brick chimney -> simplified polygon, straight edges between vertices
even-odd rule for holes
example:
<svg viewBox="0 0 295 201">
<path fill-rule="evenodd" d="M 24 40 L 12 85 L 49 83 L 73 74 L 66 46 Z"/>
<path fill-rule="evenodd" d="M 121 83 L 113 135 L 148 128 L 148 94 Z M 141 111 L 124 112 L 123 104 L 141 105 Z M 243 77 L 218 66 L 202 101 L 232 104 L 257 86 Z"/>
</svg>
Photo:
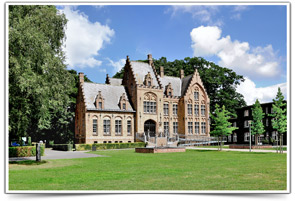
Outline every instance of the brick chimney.
<svg viewBox="0 0 295 201">
<path fill-rule="evenodd" d="M 180 69 L 180 79 L 184 78 L 184 70 L 182 69 Z"/>
<path fill-rule="evenodd" d="M 162 66 L 160 66 L 160 77 L 164 77 L 164 67 Z"/>
<path fill-rule="evenodd" d="M 152 54 L 148 54 L 147 56 L 149 65 L 152 65 L 153 61 L 152 56 Z"/>
<path fill-rule="evenodd" d="M 81 84 L 82 83 L 83 85 L 84 81 L 84 73 L 80 72 L 79 75 L 79 83 Z"/>
</svg>

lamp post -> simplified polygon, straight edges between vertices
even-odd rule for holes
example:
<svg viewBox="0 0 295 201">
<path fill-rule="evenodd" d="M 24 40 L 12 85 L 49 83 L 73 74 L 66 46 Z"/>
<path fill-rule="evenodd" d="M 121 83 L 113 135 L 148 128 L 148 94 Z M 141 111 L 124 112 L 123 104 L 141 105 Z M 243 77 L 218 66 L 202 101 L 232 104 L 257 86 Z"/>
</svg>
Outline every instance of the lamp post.
<svg viewBox="0 0 295 201">
<path fill-rule="evenodd" d="M 251 120 L 247 121 L 249 122 L 249 128 L 250 138 L 249 142 L 250 140 L 250 144 L 249 149 L 250 147 L 249 151 L 251 152 Z"/>
</svg>

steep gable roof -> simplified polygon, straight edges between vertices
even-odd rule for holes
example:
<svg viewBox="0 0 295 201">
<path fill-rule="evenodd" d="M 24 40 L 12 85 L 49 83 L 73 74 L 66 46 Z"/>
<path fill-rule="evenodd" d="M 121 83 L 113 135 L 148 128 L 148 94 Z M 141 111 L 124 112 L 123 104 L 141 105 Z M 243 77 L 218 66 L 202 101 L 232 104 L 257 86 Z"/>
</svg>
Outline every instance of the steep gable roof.
<svg viewBox="0 0 295 201">
<path fill-rule="evenodd" d="M 109 81 L 110 85 L 117 86 L 121 86 L 122 84 L 122 79 L 116 78 L 109 78 Z"/>
<path fill-rule="evenodd" d="M 135 61 L 131 61 L 131 67 L 135 77 L 137 83 L 139 84 L 143 84 L 145 77 L 148 73 L 149 71 L 151 75 L 153 82 L 152 80 L 152 85 L 159 87 L 159 84 L 157 78 L 151 65 L 147 64 L 149 63 Z"/>
<path fill-rule="evenodd" d="M 97 110 L 95 106 L 95 99 L 98 93 L 98 91 L 101 91 L 101 94 L 104 99 L 104 109 L 102 110 L 113 111 L 123 111 L 134 112 L 134 111 L 127 97 L 127 110 L 121 110 L 120 106 L 119 105 L 120 98 L 124 92 L 126 95 L 126 92 L 124 86 L 116 86 L 104 84 L 92 83 L 85 82 L 83 85 L 85 100 L 85 102 L 87 110 Z"/>
<path fill-rule="evenodd" d="M 165 88 L 170 82 L 173 90 L 173 95 L 176 96 L 181 96 L 182 80 L 180 78 L 176 77 L 165 76 L 163 77 L 159 77 L 159 79 L 163 87 L 163 92 L 165 92 Z"/>
<path fill-rule="evenodd" d="M 187 91 L 188 88 L 193 76 L 193 74 L 187 76 L 183 78 L 182 79 L 181 94 L 181 96 L 184 96 L 186 91 Z"/>
</svg>

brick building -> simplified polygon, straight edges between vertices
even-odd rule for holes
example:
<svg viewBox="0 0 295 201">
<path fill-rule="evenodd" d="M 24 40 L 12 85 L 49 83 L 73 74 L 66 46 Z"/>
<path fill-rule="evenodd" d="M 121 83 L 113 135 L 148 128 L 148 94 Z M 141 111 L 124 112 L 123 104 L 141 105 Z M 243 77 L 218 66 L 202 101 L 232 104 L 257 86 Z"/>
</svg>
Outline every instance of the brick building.
<svg viewBox="0 0 295 201">
<path fill-rule="evenodd" d="M 236 109 L 236 113 L 237 117 L 238 118 L 232 119 L 230 121 L 234 127 L 238 127 L 238 129 L 234 131 L 232 135 L 228 136 L 227 143 L 228 144 L 249 144 L 250 137 L 250 133 L 249 120 L 253 120 L 252 111 L 253 104 L 252 106 L 248 106 Z M 271 113 L 272 113 L 272 108 L 273 102 L 268 102 L 270 103 L 262 103 L 261 106 L 263 111 L 265 115 L 263 119 L 263 121 L 265 132 L 258 137 L 258 142 L 264 144 L 265 140 L 267 140 L 271 145 L 271 138 L 275 141 L 279 139 L 277 131 L 272 128 L 272 124 L 271 119 L 274 118 L 267 115 Z M 287 142 L 286 140 L 286 138 L 287 140 L 286 133 L 283 136 L 283 142 L 285 146 Z M 255 137 L 251 136 L 252 143 L 256 142 L 255 141 Z"/>
<path fill-rule="evenodd" d="M 135 142 L 135 133 L 149 132 L 152 137 L 155 133 L 183 134 L 193 136 L 209 136 L 210 131 L 209 118 L 209 105 L 210 101 L 204 87 L 197 70 L 191 75 L 184 77 L 184 72 L 180 69 L 180 77 L 175 77 L 165 76 L 163 67 L 160 68 L 160 74 L 158 75 L 153 64 L 152 55 L 148 54 L 148 62 L 130 61 L 128 55 L 124 68 L 124 74 L 123 79 L 119 79 L 111 78 L 107 75 L 105 84 L 90 83 L 84 82 L 84 74 L 79 72 L 79 86 L 75 118 L 75 137 L 76 143 L 88 143 L 86 144 L 98 143 Z"/>
</svg>

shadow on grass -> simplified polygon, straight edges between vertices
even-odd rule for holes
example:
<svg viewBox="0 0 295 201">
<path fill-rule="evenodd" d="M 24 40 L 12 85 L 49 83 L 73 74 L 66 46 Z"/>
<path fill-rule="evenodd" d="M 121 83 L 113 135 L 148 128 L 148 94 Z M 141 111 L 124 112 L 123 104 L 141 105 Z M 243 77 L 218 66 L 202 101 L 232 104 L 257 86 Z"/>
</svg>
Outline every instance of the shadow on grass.
<svg viewBox="0 0 295 201">
<path fill-rule="evenodd" d="M 40 161 L 29 160 L 26 160 L 22 161 L 10 161 L 9 164 L 25 165 L 39 165 L 47 163 L 48 162 L 44 160 Z"/>
</svg>

